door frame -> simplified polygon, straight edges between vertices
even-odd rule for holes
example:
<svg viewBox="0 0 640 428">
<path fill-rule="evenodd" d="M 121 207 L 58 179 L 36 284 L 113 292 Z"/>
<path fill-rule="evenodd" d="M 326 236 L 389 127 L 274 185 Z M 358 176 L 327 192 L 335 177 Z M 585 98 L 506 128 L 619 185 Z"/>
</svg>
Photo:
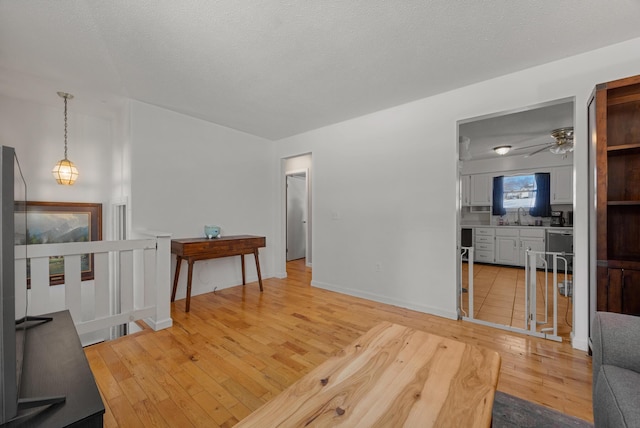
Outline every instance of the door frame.
<svg viewBox="0 0 640 428">
<path fill-rule="evenodd" d="M 287 178 L 290 176 L 304 174 L 305 178 L 305 196 L 304 196 L 306 208 L 306 220 L 307 228 L 305 236 L 305 265 L 311 268 L 311 262 L 309 258 L 310 253 L 309 248 L 310 236 L 312 227 L 311 224 L 311 214 L 309 193 L 310 189 L 309 174 L 309 168 L 305 168 L 299 169 L 285 171 L 284 178 L 284 256 L 285 264 L 287 259 L 288 235 L 288 199 Z"/>
<path fill-rule="evenodd" d="M 288 181 L 289 177 L 299 177 L 304 174 L 304 195 L 305 215 L 306 230 L 304 238 L 305 252 L 305 264 L 309 265 L 308 253 L 309 237 L 309 224 L 308 220 L 309 214 L 309 190 L 308 169 L 302 169 L 298 170 L 287 171 L 285 174 L 285 260 L 288 261 L 288 249 L 289 243 L 288 239 L 289 223 L 289 217 L 288 206 L 289 200 L 288 198 L 289 194 Z"/>
</svg>

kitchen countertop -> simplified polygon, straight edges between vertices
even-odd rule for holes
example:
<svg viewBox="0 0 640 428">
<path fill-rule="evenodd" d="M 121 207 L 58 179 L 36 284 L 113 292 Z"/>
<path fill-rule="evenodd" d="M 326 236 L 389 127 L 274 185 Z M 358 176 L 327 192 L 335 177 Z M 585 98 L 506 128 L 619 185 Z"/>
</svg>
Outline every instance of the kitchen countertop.
<svg viewBox="0 0 640 428">
<path fill-rule="evenodd" d="M 463 228 L 489 228 L 512 229 L 530 228 L 535 229 L 555 229 L 572 231 L 574 227 L 570 226 L 537 226 L 521 225 L 523 226 L 517 225 L 493 225 L 471 224 L 461 224 L 460 227 Z"/>
</svg>

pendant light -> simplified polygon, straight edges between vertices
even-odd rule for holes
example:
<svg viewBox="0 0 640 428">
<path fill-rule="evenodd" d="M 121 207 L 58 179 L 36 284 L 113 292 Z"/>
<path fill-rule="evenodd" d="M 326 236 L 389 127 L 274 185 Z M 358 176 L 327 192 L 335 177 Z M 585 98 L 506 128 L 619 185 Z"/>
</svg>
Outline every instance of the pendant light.
<svg viewBox="0 0 640 428">
<path fill-rule="evenodd" d="M 73 162 L 67 159 L 67 103 L 69 99 L 73 99 L 73 95 L 62 92 L 57 92 L 58 95 L 64 99 L 64 159 L 57 162 L 52 171 L 52 173 L 58 184 L 65 185 L 73 185 L 75 182 L 79 174 L 77 169 Z"/>
</svg>

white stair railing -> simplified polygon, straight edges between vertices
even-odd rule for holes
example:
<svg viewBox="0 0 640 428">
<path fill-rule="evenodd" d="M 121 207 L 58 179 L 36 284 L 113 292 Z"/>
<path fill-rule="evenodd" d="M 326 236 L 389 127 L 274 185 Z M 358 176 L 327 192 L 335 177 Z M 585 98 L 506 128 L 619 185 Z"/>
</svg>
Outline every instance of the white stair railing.
<svg viewBox="0 0 640 428">
<path fill-rule="evenodd" d="M 37 315 L 69 309 L 80 337 L 99 332 L 98 336 L 105 336 L 112 327 L 143 319 L 154 331 L 172 326 L 170 307 L 170 235 L 157 235 L 153 238 L 117 241 L 100 241 L 29 245 L 16 246 L 16 308 L 28 308 L 28 315 Z M 49 269 L 50 257 L 64 257 L 64 284 L 50 285 Z M 93 264 L 94 280 L 82 281 L 81 260 L 83 254 L 93 254 Z M 114 288 L 119 287 L 120 305 L 113 305 Z M 30 260 L 30 288 L 27 292 L 27 260 Z"/>
</svg>

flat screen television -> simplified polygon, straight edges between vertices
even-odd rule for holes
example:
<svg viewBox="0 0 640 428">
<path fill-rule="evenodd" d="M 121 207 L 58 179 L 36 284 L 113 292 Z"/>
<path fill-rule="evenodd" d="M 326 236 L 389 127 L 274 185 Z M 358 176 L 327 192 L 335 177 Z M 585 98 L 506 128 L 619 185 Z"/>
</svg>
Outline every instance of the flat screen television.
<svg viewBox="0 0 640 428">
<path fill-rule="evenodd" d="M 26 299 L 16 298 L 15 265 L 15 239 L 16 231 L 14 225 L 16 197 L 26 201 L 26 185 L 18 173 L 17 180 L 15 175 L 19 168 L 15 168 L 16 157 L 14 149 L 6 146 L 0 146 L 0 255 L 0 297 L 1 301 L 0 328 L 0 367 L 2 375 L 0 379 L 0 425 L 16 417 L 18 410 L 19 388 L 25 337 L 23 328 L 16 323 L 17 319 L 26 317 Z"/>
<path fill-rule="evenodd" d="M 14 148 L 0 145 L 0 362 L 0 426 L 10 421 L 29 417 L 51 405 L 65 402 L 65 396 L 35 397 L 21 397 L 20 390 L 23 363 L 26 350 L 26 340 L 29 329 L 53 319 L 49 317 L 36 317 L 28 315 L 27 277 L 27 260 L 28 254 L 24 254 L 25 261 L 19 265 L 22 271 L 16 271 L 16 245 L 28 243 L 27 234 L 28 226 L 26 216 L 27 187 Z M 16 223 L 17 215 L 25 216 Z"/>
</svg>

